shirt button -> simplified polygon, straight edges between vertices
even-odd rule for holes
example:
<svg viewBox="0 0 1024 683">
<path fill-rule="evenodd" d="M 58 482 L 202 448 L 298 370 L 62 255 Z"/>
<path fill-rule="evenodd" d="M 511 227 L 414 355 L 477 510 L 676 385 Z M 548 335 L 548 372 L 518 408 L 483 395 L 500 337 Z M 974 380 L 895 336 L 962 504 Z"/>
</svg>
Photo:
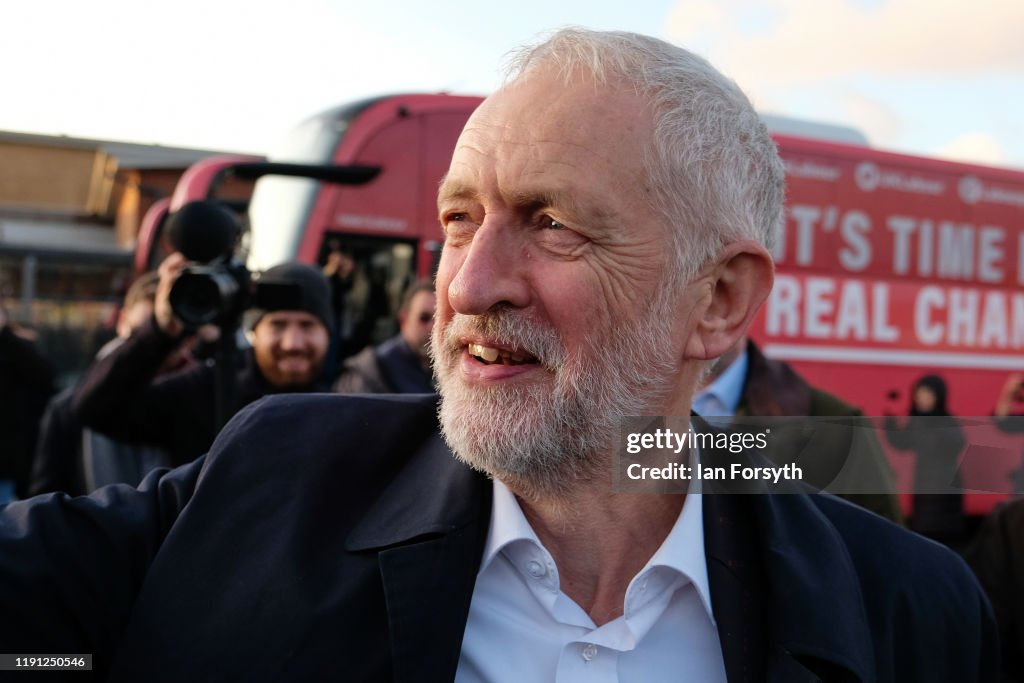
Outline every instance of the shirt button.
<svg viewBox="0 0 1024 683">
<path fill-rule="evenodd" d="M 582 649 L 581 655 L 584 660 L 589 662 L 596 656 L 598 651 L 597 647 L 593 644 L 589 644 Z"/>
<path fill-rule="evenodd" d="M 543 564 L 540 561 L 532 560 L 527 563 L 527 570 L 530 575 L 535 578 L 540 578 L 546 575 L 547 571 Z"/>
</svg>

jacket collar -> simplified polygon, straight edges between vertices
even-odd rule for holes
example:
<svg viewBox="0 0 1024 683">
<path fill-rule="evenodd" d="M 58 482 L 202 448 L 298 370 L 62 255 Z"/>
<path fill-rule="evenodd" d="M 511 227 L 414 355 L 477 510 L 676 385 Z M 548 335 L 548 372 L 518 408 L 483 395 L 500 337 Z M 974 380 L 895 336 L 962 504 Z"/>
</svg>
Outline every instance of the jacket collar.
<svg viewBox="0 0 1024 683">
<path fill-rule="evenodd" d="M 751 503 L 759 534 L 766 540 L 761 548 L 768 590 L 773 602 L 769 617 L 775 642 L 781 647 L 780 657 L 791 656 L 803 663 L 824 660 L 849 670 L 862 681 L 873 681 L 875 677 L 874 646 L 859 578 L 844 542 L 835 528 L 808 495 L 753 495 Z"/>
<path fill-rule="evenodd" d="M 443 535 L 470 525 L 479 524 L 482 517 L 489 517 L 491 484 L 486 476 L 469 468 L 454 457 L 439 433 L 435 432 L 424 441 L 374 505 L 350 534 L 346 542 L 346 550 L 359 551 L 395 546 L 422 538 Z"/>
<path fill-rule="evenodd" d="M 390 634 L 393 680 L 397 683 L 440 683 L 455 680 L 462 640 L 488 527 L 491 504 L 491 486 L 488 478 L 457 461 L 435 431 L 423 442 L 376 503 L 346 539 L 345 548 L 350 552 L 377 551 Z"/>
</svg>

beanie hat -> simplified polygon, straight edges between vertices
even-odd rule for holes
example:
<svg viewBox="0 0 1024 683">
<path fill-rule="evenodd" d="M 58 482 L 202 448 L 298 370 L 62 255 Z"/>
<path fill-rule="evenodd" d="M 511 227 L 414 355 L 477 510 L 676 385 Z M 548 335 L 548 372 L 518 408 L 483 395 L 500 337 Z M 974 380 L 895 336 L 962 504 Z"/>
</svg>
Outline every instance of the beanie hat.
<svg viewBox="0 0 1024 683">
<path fill-rule="evenodd" d="M 258 307 L 250 310 L 248 317 L 248 328 L 252 329 L 266 313 L 281 310 L 297 310 L 309 313 L 318 318 L 329 332 L 333 329 L 333 318 L 331 306 L 330 286 L 327 279 L 318 269 L 302 263 L 290 262 L 275 266 L 263 272 L 256 281 L 258 289 L 264 285 L 291 285 L 297 288 L 298 297 L 290 296 L 264 296 L 257 294 Z"/>
</svg>

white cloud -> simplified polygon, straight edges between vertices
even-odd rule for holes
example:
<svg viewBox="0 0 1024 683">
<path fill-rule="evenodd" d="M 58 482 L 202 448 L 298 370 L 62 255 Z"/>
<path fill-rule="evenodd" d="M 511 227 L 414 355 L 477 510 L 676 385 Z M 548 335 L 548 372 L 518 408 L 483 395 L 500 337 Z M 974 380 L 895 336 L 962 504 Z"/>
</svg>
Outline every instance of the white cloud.
<svg viewBox="0 0 1024 683">
<path fill-rule="evenodd" d="M 762 0 L 753 2 L 706 0 L 680 0 L 668 20 L 667 37 L 685 46 L 693 39 L 717 66 L 748 88 L 780 86 L 864 73 L 879 73 L 888 75 L 967 74 L 982 72 L 1008 72 L 1024 68 L 1024 41 L 1020 38 L 1024 23 L 1024 3 L 1019 0 L 980 0 L 973 2 L 937 2 L 933 0 L 891 0 L 881 7 L 867 9 L 844 0 Z M 755 9 L 769 17 L 761 33 L 743 29 Z"/>
<path fill-rule="evenodd" d="M 1024 164 L 1024 144 L 1020 144 L 1019 123 L 1024 117 L 1024 50 L 1024 0 L 891 0 L 874 5 L 852 0 L 678 0 L 665 26 L 665 38 L 703 54 L 727 75 L 736 80 L 758 106 L 792 116 L 851 125 L 865 133 L 873 145 L 929 155 L 939 148 L 984 163 L 1018 166 Z M 940 141 L 955 140 L 943 148 Z"/>
<path fill-rule="evenodd" d="M 1007 157 L 999 140 L 987 133 L 974 131 L 961 135 L 944 146 L 934 151 L 935 156 L 958 161 L 990 165 L 1001 165 L 1007 163 Z"/>
</svg>

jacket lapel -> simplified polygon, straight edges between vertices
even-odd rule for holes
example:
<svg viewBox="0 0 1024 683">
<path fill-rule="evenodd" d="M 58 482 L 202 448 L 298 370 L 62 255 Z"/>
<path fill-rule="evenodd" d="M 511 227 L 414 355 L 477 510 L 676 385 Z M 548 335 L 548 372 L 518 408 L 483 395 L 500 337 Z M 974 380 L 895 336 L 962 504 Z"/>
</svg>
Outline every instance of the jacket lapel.
<svg viewBox="0 0 1024 683">
<path fill-rule="evenodd" d="M 871 681 L 875 679 L 875 653 L 859 577 L 840 534 L 808 494 L 756 495 L 751 500 L 758 533 L 762 538 L 762 548 L 768 592 L 771 597 L 770 620 L 777 662 L 795 658 L 803 667 L 816 672 L 828 672 L 827 680 Z"/>
<path fill-rule="evenodd" d="M 492 488 L 487 478 L 457 461 L 436 433 L 412 458 L 371 511 L 346 539 L 347 551 L 377 551 L 389 622 L 394 680 L 398 683 L 453 680 L 461 651 L 462 638 L 489 523 Z"/>
<path fill-rule="evenodd" d="M 874 651 L 857 575 L 834 528 L 807 496 L 797 494 L 763 495 L 704 494 L 705 543 L 712 600 L 729 683 L 752 681 L 796 682 L 829 680 L 874 681 Z"/>
<path fill-rule="evenodd" d="M 743 485 L 710 483 L 704 487 L 703 503 L 706 557 L 712 602 L 729 683 L 748 681 L 783 681 L 874 680 L 874 647 L 856 570 L 840 535 L 808 493 L 798 486 L 777 487 L 777 493 L 767 493 L 767 485 L 757 480 Z M 755 450 L 735 455 L 724 449 L 701 449 L 701 462 L 724 465 L 739 458 L 747 465 L 762 466 L 771 464 Z M 718 431 L 698 416 L 691 415 L 696 429 L 704 433 Z"/>
<path fill-rule="evenodd" d="M 702 496 L 703 506 L 705 550 L 713 611 L 717 625 L 727 677 L 729 683 L 753 683 L 765 680 L 765 650 L 764 643 L 767 630 L 764 624 L 764 579 L 756 549 L 757 540 L 743 510 L 744 497 L 726 494 Z"/>
</svg>

